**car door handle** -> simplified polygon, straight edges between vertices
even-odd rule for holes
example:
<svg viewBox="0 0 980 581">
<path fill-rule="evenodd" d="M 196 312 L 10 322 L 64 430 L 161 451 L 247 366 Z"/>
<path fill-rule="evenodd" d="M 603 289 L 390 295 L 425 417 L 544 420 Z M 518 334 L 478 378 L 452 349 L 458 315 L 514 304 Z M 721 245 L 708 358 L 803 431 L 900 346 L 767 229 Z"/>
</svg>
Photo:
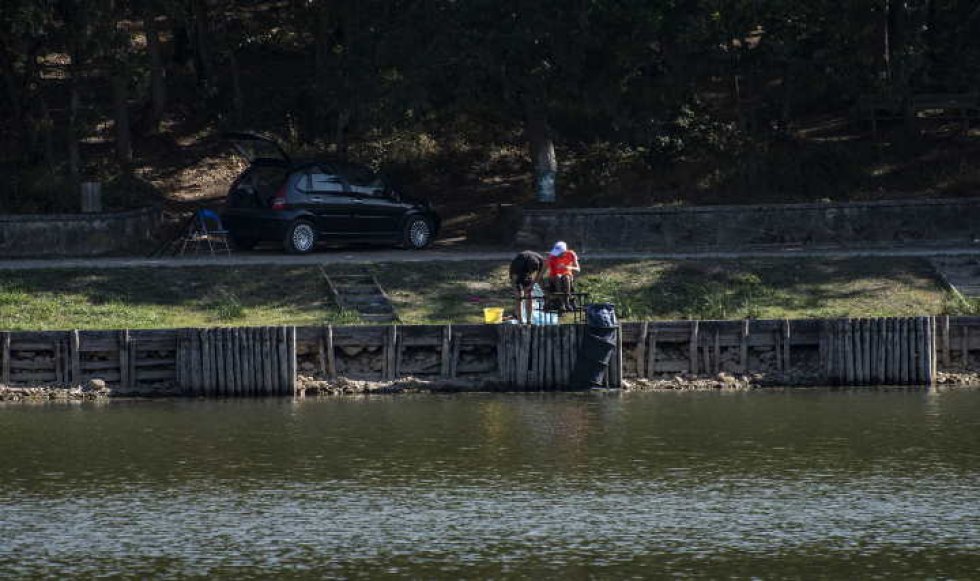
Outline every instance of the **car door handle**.
<svg viewBox="0 0 980 581">
<path fill-rule="evenodd" d="M 317 203 L 321 203 L 324 202 L 324 198 L 319 196 L 313 196 L 309 199 L 312 201 Z"/>
</svg>

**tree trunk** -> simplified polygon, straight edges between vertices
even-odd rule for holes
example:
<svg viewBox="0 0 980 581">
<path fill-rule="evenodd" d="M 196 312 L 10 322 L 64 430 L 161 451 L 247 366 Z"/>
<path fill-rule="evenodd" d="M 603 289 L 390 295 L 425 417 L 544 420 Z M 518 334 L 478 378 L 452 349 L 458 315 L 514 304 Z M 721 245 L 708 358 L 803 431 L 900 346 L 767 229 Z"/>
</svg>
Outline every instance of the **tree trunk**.
<svg viewBox="0 0 980 581">
<path fill-rule="evenodd" d="M 147 48 L 150 70 L 150 92 L 151 104 L 149 128 L 149 133 L 157 133 L 166 107 L 166 88 L 165 71 L 160 44 L 159 33 L 155 19 L 155 14 L 149 9 L 144 16 L 144 29 L 147 41 Z"/>
<path fill-rule="evenodd" d="M 314 84 L 316 96 L 313 113 L 315 124 L 318 130 L 325 130 L 329 126 L 328 109 L 327 105 L 330 101 L 329 94 L 329 82 L 330 76 L 327 69 L 331 43 L 330 24 L 328 12 L 323 6 L 318 6 L 316 16 L 316 29 L 314 41 Z"/>
<path fill-rule="evenodd" d="M 526 123 L 527 127 L 526 133 L 530 148 L 530 152 L 534 169 L 534 175 L 536 198 L 537 202 L 552 203 L 556 201 L 555 183 L 557 171 L 557 163 L 554 145 L 545 115 L 536 113 L 529 113 Z"/>
<path fill-rule="evenodd" d="M 69 102 L 68 115 L 67 142 L 70 180 L 75 184 L 79 184 L 80 179 L 81 167 L 80 148 L 78 136 L 78 113 L 80 106 L 80 100 L 76 77 L 77 73 L 74 69 L 74 60 L 73 63 L 73 69 L 70 74 L 69 87 Z"/>
<path fill-rule="evenodd" d="M 341 159 L 345 159 L 347 152 L 346 130 L 350 119 L 350 113 L 348 109 L 344 108 L 340 108 L 337 112 L 336 121 L 334 141 L 336 149 L 336 155 Z"/>
<path fill-rule="evenodd" d="M 193 27 L 195 32 L 194 45 L 195 66 L 199 81 L 203 86 L 211 81 L 212 74 L 212 65 L 210 41 L 210 26 L 206 0 L 192 0 L 192 11 Z"/>
<path fill-rule="evenodd" d="M 116 156 L 118 161 L 126 167 L 132 160 L 132 147 L 128 107 L 127 81 L 122 71 L 117 71 L 112 76 L 112 87 L 116 144 Z"/>
<path fill-rule="evenodd" d="M 244 112 L 244 98 L 242 90 L 241 81 L 240 68 L 234 48 L 229 52 L 229 62 L 231 70 L 232 84 L 232 88 L 233 92 L 232 99 L 233 117 L 236 124 L 240 126 L 243 122 Z"/>
<path fill-rule="evenodd" d="M 46 101 L 43 97 L 39 99 L 40 121 L 40 126 L 42 142 L 42 151 L 45 164 L 50 171 L 54 172 L 55 160 L 54 150 L 53 121 Z"/>
</svg>

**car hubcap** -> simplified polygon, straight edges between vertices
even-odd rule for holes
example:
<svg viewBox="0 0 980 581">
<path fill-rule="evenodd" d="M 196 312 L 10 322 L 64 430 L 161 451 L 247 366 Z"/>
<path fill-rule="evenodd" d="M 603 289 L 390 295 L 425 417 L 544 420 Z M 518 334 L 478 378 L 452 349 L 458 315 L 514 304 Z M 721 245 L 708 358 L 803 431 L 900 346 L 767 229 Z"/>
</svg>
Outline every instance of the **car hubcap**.
<svg viewBox="0 0 980 581">
<path fill-rule="evenodd" d="M 427 224 L 424 220 L 420 220 L 413 222 L 413 223 L 410 229 L 410 238 L 413 246 L 418 247 L 425 246 L 429 238 L 429 228 Z"/>
<path fill-rule="evenodd" d="M 293 243 L 296 249 L 302 251 L 309 250 L 313 244 L 313 232 L 310 226 L 302 224 L 294 228 L 292 237 Z"/>
</svg>

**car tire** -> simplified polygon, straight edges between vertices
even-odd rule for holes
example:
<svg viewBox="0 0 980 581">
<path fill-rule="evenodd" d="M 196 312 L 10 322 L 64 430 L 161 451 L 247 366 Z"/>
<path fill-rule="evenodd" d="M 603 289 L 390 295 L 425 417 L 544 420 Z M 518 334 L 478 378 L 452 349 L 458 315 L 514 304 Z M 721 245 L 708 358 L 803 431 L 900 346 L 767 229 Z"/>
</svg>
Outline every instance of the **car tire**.
<svg viewBox="0 0 980 581">
<path fill-rule="evenodd" d="M 422 216 L 411 216 L 407 221 L 403 230 L 403 247 L 410 249 L 423 249 L 431 243 L 433 236 L 433 230 L 430 221 Z"/>
<path fill-rule="evenodd" d="M 238 250 L 242 250 L 246 251 L 251 250 L 258 244 L 259 240 L 257 237 L 251 237 L 231 234 L 230 239 L 233 247 Z"/>
<path fill-rule="evenodd" d="M 297 220 L 291 224 L 286 233 L 284 244 L 285 249 L 288 253 L 295 254 L 306 254 L 314 249 L 316 242 L 316 232 L 312 224 L 304 220 Z"/>
</svg>

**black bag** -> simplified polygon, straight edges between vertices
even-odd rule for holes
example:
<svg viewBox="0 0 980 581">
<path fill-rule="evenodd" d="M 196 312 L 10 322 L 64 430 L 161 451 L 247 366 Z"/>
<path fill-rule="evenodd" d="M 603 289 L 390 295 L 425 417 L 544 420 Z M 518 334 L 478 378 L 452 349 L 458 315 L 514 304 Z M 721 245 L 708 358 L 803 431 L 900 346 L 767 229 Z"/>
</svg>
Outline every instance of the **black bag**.
<svg viewBox="0 0 980 581">
<path fill-rule="evenodd" d="M 585 334 L 576 359 L 570 378 L 569 387 L 573 389 L 588 389 L 594 387 L 599 387 L 603 385 L 608 366 L 616 345 L 615 339 L 610 336 L 616 331 L 612 329 L 607 333 L 601 330 L 599 335 L 591 332 Z"/>
<path fill-rule="evenodd" d="M 618 323 L 615 312 L 615 306 L 611 303 L 593 303 L 586 306 L 586 322 L 589 327 L 606 329 L 618 327 Z"/>
</svg>

